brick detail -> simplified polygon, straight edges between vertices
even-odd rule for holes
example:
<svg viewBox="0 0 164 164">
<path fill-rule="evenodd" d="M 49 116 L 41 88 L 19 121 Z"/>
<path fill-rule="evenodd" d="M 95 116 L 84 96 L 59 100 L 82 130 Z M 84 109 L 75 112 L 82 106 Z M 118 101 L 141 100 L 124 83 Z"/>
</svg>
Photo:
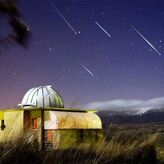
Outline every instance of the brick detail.
<svg viewBox="0 0 164 164">
<path fill-rule="evenodd" d="M 45 130 L 44 135 L 44 139 L 45 143 L 44 141 L 45 145 L 45 150 L 52 150 L 53 148 L 53 134 L 52 130 Z"/>
</svg>

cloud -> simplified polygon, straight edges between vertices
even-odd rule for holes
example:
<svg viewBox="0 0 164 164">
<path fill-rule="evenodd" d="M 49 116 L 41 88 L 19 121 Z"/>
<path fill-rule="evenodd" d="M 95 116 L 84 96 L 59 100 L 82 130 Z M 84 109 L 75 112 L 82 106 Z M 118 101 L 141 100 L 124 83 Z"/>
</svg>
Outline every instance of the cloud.
<svg viewBox="0 0 164 164">
<path fill-rule="evenodd" d="M 145 100 L 136 100 L 138 99 L 126 100 L 122 99 L 116 100 L 112 100 L 100 102 L 93 102 L 86 105 L 85 108 L 91 109 L 95 109 L 99 111 L 123 112 L 127 112 L 140 114 L 145 112 L 151 109 L 157 109 L 164 108 L 164 97 L 158 97 L 160 98 L 156 98 Z"/>
</svg>

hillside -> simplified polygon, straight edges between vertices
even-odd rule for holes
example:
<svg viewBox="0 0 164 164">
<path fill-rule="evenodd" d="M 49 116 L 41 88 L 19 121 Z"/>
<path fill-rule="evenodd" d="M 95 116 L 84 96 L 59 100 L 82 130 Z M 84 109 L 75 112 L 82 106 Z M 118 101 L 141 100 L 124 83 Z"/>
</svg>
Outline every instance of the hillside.
<svg viewBox="0 0 164 164">
<path fill-rule="evenodd" d="M 106 111 L 98 112 L 98 114 L 102 120 L 104 126 L 109 125 L 111 123 L 122 123 L 137 124 L 154 123 L 163 123 L 164 121 L 164 111 L 163 109 L 157 110 L 153 109 L 141 114 L 132 114 L 117 112 L 112 112 Z"/>
</svg>

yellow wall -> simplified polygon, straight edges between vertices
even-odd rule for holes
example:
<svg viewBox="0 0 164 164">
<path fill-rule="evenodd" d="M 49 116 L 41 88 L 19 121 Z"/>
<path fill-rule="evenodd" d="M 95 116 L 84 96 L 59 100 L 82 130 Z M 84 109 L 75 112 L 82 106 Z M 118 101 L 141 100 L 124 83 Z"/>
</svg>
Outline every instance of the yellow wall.
<svg viewBox="0 0 164 164">
<path fill-rule="evenodd" d="M 79 146 L 81 144 L 90 144 L 101 143 L 103 140 L 103 131 L 100 129 L 67 129 L 63 130 L 58 129 L 60 130 L 54 130 L 55 133 L 59 133 L 58 142 L 60 150 L 61 149 L 70 148 L 74 147 L 74 148 Z M 56 140 L 55 136 L 54 138 L 53 137 L 54 141 Z"/>
<path fill-rule="evenodd" d="M 1 112 L 0 110 L 0 120 L 3 120 L 4 118 L 4 112 Z"/>
<path fill-rule="evenodd" d="M 50 125 L 55 123 L 58 125 L 54 128 L 55 139 L 52 144 L 56 145 L 60 143 L 58 142 L 62 142 L 63 138 L 68 139 L 72 138 L 71 139 L 70 145 L 75 145 L 79 139 L 79 135 L 81 135 L 81 129 L 89 130 L 87 134 L 91 135 L 90 131 L 91 128 L 94 133 L 98 130 L 102 129 L 102 124 L 100 119 L 95 113 L 87 112 L 75 112 L 57 111 L 53 111 L 49 110 L 44 112 L 44 124 L 46 128 L 46 124 Z M 4 130 L 0 130 L 0 142 L 7 141 L 15 140 L 23 134 L 24 126 L 24 111 L 22 110 L 7 110 L 3 112 L 5 113 L 0 113 L 4 120 L 5 126 L 6 126 Z M 29 110 L 30 112 L 29 119 L 36 118 L 38 118 L 38 129 L 32 129 L 32 126 L 29 126 L 29 131 L 32 136 L 33 134 L 35 139 L 36 137 L 40 146 L 41 144 L 41 111 L 39 110 Z M 90 137 L 85 137 L 84 133 L 82 134 L 84 139 Z M 68 137 L 65 137 L 67 133 Z M 50 129 L 52 128 L 48 128 L 46 129 Z M 96 135 L 94 136 L 97 136 L 97 132 Z M 67 139 L 66 142 L 64 143 L 67 143 Z M 31 120 L 30 123 L 31 125 Z M 65 146 L 60 146 L 63 147 Z"/>
<path fill-rule="evenodd" d="M 21 136 L 23 132 L 23 111 L 5 111 L 4 114 L 4 118 L 5 128 L 4 130 L 0 130 L 0 141 L 14 140 L 15 139 Z"/>
</svg>

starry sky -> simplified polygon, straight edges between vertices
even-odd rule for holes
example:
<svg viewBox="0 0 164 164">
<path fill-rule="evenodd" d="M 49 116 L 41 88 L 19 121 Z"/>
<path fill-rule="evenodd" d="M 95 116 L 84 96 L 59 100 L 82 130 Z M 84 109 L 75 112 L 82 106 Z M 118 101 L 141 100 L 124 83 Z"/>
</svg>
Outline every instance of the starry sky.
<svg viewBox="0 0 164 164">
<path fill-rule="evenodd" d="M 26 91 L 33 87 L 44 85 L 50 85 L 60 93 L 65 102 L 66 106 L 82 106 L 90 102 L 97 101 L 103 101 L 117 99 L 146 99 L 164 96 L 164 9 L 164 1 L 161 0 L 147 1 L 104 0 L 45 0 L 23 0 L 18 2 L 23 19 L 30 27 L 31 35 L 28 45 L 25 49 L 19 45 L 15 45 L 8 48 L 1 48 L 0 53 L 0 102 L 1 108 L 7 108 L 16 107 L 21 101 Z M 0 15 L 0 35 L 1 37 L 7 33 L 9 29 L 6 19 L 3 15 Z M 138 30 L 138 34 L 133 27 Z"/>
</svg>

